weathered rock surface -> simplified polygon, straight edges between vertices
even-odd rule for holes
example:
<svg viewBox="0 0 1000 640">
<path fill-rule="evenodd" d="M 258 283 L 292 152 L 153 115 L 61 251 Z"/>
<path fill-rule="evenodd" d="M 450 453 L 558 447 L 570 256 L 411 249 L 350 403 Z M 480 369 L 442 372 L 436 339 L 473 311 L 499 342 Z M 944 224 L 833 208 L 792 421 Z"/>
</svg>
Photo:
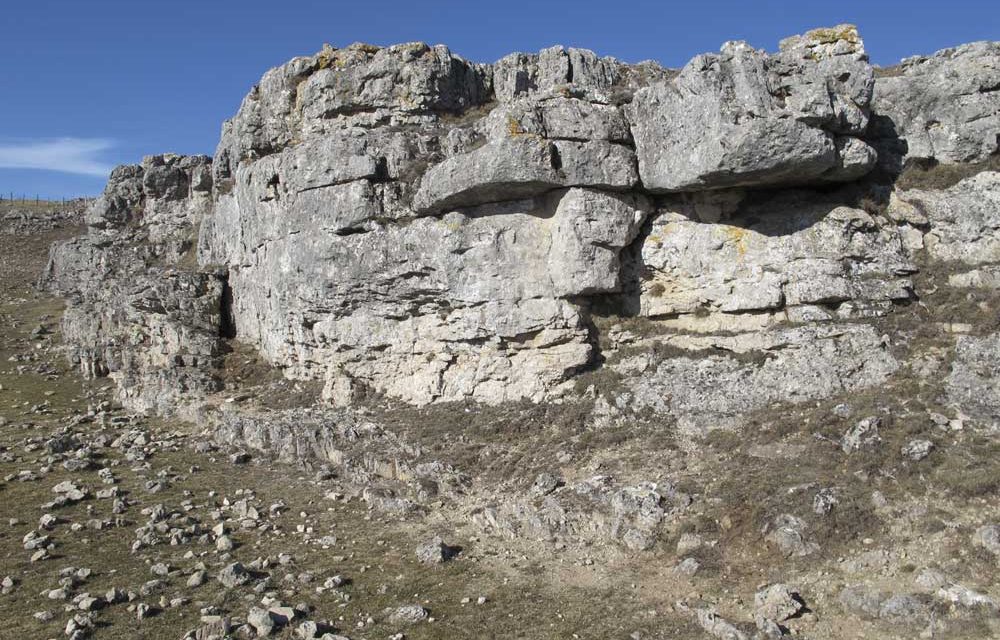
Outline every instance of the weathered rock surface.
<svg viewBox="0 0 1000 640">
<path fill-rule="evenodd" d="M 720 418 L 740 415 L 782 402 L 794 403 L 825 398 L 877 385 L 898 368 L 898 363 L 870 326 L 856 324 L 771 330 L 754 333 L 692 337 L 682 336 L 637 343 L 631 347 L 659 344 L 683 350 L 659 359 L 654 352 L 625 357 L 608 367 L 625 376 L 626 399 L 632 410 L 651 410 L 680 418 L 691 426 L 720 424 Z"/>
<path fill-rule="evenodd" d="M 879 324 L 921 296 L 914 283 L 922 264 L 961 263 L 971 270 L 955 282 L 988 282 L 997 264 L 997 174 L 984 172 L 945 190 L 873 188 L 867 176 L 881 150 L 910 145 L 913 156 L 940 162 L 980 161 L 996 147 L 995 44 L 969 45 L 876 77 L 856 29 L 842 25 L 787 39 L 771 55 L 737 42 L 696 58 L 678 73 L 647 63 L 631 65 L 578 49 L 550 48 L 536 54 L 513 54 L 492 65 L 467 62 L 441 46 L 412 43 L 383 48 L 357 44 L 297 59 L 268 72 L 225 126 L 215 159 L 162 156 L 117 170 L 87 216 L 89 235 L 54 248 L 46 281 L 69 300 L 64 329 L 75 359 L 90 375 L 113 375 L 129 407 L 165 413 L 199 402 L 218 403 L 223 359 L 233 340 L 255 350 L 290 380 L 322 382 L 324 400 L 343 407 L 381 396 L 411 404 L 566 400 L 585 376 L 605 373 L 616 384 L 596 394 L 609 412 L 650 411 L 698 425 L 719 424 L 774 403 L 814 401 L 879 385 L 900 368 L 896 340 Z M 916 133 L 932 119 L 957 133 L 920 151 Z M 961 361 L 959 357 L 954 393 L 989 384 L 961 373 Z M 321 429 L 306 448 L 323 457 Z M 634 546 L 644 545 L 646 530 L 635 529 Z"/>
<path fill-rule="evenodd" d="M 224 282 L 215 272 L 196 269 L 194 254 L 198 223 L 212 206 L 211 160 L 205 157 L 168 155 L 145 158 L 141 165 L 120 166 L 113 172 L 104 194 L 86 212 L 89 234 L 53 247 L 45 279 L 51 288 L 68 299 L 69 304 L 62 323 L 66 341 L 73 346 L 69 357 L 89 376 L 112 374 L 124 399 L 137 408 L 168 414 L 182 397 L 187 403 L 218 387 L 211 373 L 217 362 Z"/>
<path fill-rule="evenodd" d="M 419 218 L 402 226 L 379 226 L 367 232 L 344 235 L 313 233 L 305 223 L 273 242 L 245 226 L 243 246 L 255 247 L 229 275 L 235 298 L 233 309 L 237 336 L 260 345 L 263 355 L 297 377 L 327 378 L 327 398 L 346 405 L 360 385 L 414 402 L 471 398 L 492 402 L 523 398 L 539 399 L 592 357 L 580 308 L 566 298 L 616 289 L 619 285 L 618 253 L 635 235 L 649 205 L 643 197 L 577 189 L 555 191 L 535 199 L 483 206 L 438 217 Z M 216 216 L 213 234 L 239 233 Z M 293 260 L 302 265 L 289 273 L 280 266 Z M 296 222 L 284 216 L 270 217 L 289 227 Z"/>
<path fill-rule="evenodd" d="M 1000 96 L 1000 42 L 977 42 L 940 51 L 930 56 L 916 56 L 905 60 L 897 67 L 887 70 L 875 83 L 874 109 L 883 119 L 872 134 L 898 138 L 905 144 L 896 151 L 906 158 L 930 159 L 949 164 L 981 161 L 1000 150 Z"/>
<path fill-rule="evenodd" d="M 997 382 L 1000 377 L 1000 332 L 984 336 L 960 336 L 957 341 L 955 359 L 946 381 L 948 397 L 966 412 L 989 426 L 995 431 L 1000 429 L 1000 386 Z"/>
<path fill-rule="evenodd" d="M 740 314 L 757 313 L 760 323 L 864 317 L 889 311 L 895 302 L 910 299 L 912 285 L 906 276 L 917 269 L 905 252 L 898 230 L 878 224 L 869 213 L 807 191 L 790 191 L 756 202 L 742 203 L 743 193 L 729 191 L 726 195 L 673 197 L 664 202 L 650 224 L 639 253 L 630 255 L 630 276 L 637 283 L 638 314 L 651 317 L 716 314 L 720 322 L 737 321 Z"/>
<path fill-rule="evenodd" d="M 646 188 L 656 191 L 673 191 L 753 185 L 791 184 L 858 177 L 874 165 L 875 157 L 857 137 L 867 126 L 874 79 L 861 39 L 853 27 L 844 25 L 831 29 L 821 29 L 782 42 L 780 54 L 769 55 L 742 42 L 725 43 L 720 53 L 695 57 L 671 83 L 659 83 L 638 91 L 628 111 L 638 154 L 640 175 Z M 839 136 L 856 136 L 851 143 Z"/>
<path fill-rule="evenodd" d="M 959 263 L 955 266 L 984 266 L 1000 264 L 1000 172 L 984 172 L 967 179 L 946 190 L 910 190 L 898 192 L 889 205 L 888 215 L 901 222 L 917 226 L 929 227 L 922 243 L 929 257 L 938 262 Z"/>
</svg>

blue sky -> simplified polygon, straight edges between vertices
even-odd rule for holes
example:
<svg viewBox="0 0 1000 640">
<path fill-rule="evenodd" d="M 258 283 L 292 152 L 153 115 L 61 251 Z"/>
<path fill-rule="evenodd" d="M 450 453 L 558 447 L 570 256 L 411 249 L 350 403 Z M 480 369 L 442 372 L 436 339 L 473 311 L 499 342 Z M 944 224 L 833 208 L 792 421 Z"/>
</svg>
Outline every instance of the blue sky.
<svg viewBox="0 0 1000 640">
<path fill-rule="evenodd" d="M 222 121 L 234 113 L 244 95 L 266 70 L 292 57 L 316 52 L 326 42 L 338 47 L 357 41 L 381 44 L 418 40 L 446 44 L 456 53 L 474 61 L 490 62 L 514 50 L 533 51 L 555 44 L 584 47 L 631 62 L 648 58 L 677 68 L 697 53 L 716 50 L 724 40 L 743 39 L 760 48 L 775 50 L 779 39 L 812 28 L 846 22 L 858 24 L 874 63 L 889 65 L 904 57 L 975 40 L 1000 39 L 1000 3 L 993 0 L 839 0 L 828 2 L 778 0 L 598 1 L 442 0 L 431 2 L 384 0 L 321 1 L 207 0 L 5 0 L 0 23 L 0 192 L 59 197 L 100 193 L 108 167 L 160 152 L 213 153 Z"/>
</svg>

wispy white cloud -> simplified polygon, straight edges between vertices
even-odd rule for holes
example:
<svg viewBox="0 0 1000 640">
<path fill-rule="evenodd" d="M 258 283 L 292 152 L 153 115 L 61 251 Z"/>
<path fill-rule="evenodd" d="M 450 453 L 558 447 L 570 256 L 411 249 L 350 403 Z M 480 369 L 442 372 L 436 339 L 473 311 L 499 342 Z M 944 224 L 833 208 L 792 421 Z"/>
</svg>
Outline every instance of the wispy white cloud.
<svg viewBox="0 0 1000 640">
<path fill-rule="evenodd" d="M 0 168 L 21 169 L 38 169 L 94 176 L 106 177 L 110 172 L 111 166 L 100 160 L 101 154 L 114 146 L 110 140 L 90 138 L 59 138 L 48 140 L 40 140 L 12 143 L 0 143 Z"/>
</svg>

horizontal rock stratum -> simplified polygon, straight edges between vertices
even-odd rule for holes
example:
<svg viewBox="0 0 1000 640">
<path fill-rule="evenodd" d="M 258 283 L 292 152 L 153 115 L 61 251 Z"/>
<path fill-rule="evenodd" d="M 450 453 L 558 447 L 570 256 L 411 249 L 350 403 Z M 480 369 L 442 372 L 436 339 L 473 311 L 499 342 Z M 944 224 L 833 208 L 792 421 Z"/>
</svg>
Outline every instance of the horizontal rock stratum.
<svg viewBox="0 0 1000 640">
<path fill-rule="evenodd" d="M 117 168 L 87 217 L 88 235 L 54 247 L 45 281 L 69 300 L 64 322 L 74 361 L 92 375 L 111 374 L 131 408 L 168 413 L 219 392 L 223 352 L 231 339 L 250 346 L 291 379 L 323 381 L 323 398 L 340 406 L 379 396 L 413 404 L 465 400 L 489 403 L 562 399 L 601 374 L 619 386 L 617 401 L 673 415 L 729 416 L 780 401 L 802 402 L 878 384 L 899 367 L 877 322 L 917 299 L 913 276 L 935 261 L 970 279 L 994 277 L 1000 260 L 1000 174 L 986 171 L 939 191 L 906 190 L 892 183 L 907 165 L 986 167 L 1000 141 L 1000 43 L 974 43 L 880 70 L 871 66 L 856 28 L 840 26 L 786 39 L 775 54 L 730 41 L 717 54 L 699 55 L 678 72 L 650 62 L 628 64 L 579 49 L 553 47 L 534 54 L 512 54 L 491 65 L 467 62 L 442 46 L 413 43 L 382 47 L 357 44 L 298 58 L 267 72 L 224 126 L 215 158 L 165 155 Z"/>
</svg>

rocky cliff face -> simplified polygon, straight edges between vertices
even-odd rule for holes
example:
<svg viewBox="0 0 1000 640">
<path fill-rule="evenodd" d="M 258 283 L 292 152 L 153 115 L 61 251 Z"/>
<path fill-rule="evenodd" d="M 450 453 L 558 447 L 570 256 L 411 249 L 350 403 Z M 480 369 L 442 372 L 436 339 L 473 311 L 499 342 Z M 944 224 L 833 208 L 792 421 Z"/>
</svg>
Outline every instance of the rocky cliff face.
<svg viewBox="0 0 1000 640">
<path fill-rule="evenodd" d="M 407 44 L 381 48 L 358 44 L 294 60 L 267 73 L 224 127 L 216 158 L 160 156 L 116 170 L 88 217 L 89 235 L 54 248 L 46 281 L 70 300 L 64 326 L 76 359 L 89 374 L 114 376 L 128 405 L 165 413 L 203 400 L 222 388 L 222 356 L 233 339 L 252 348 L 290 379 L 321 381 L 323 399 L 339 406 L 379 397 L 410 403 L 570 400 L 582 390 L 606 406 L 658 412 L 694 424 L 715 423 L 776 402 L 816 400 L 877 385 L 902 366 L 890 320 L 922 298 L 917 281 L 928 269 L 950 273 L 949 287 L 996 287 L 1000 257 L 1000 173 L 984 172 L 942 189 L 895 183 L 905 166 L 924 173 L 952 166 L 956 177 L 973 175 L 995 161 L 1000 134 L 1000 43 L 978 43 L 911 60 L 894 69 L 873 69 L 855 28 L 843 26 L 786 39 L 773 55 L 733 41 L 675 71 L 650 63 L 630 65 L 583 50 L 555 47 L 536 54 L 512 54 L 492 65 L 472 64 L 439 45 Z M 959 374 L 955 383 L 970 390 L 984 383 Z"/>
<path fill-rule="evenodd" d="M 217 273 L 198 268 L 195 255 L 198 225 L 213 206 L 210 158 L 169 155 L 144 158 L 142 165 L 120 166 L 113 171 L 104 194 L 91 207 L 84 218 L 90 230 L 86 236 L 54 245 L 43 281 L 68 299 L 63 325 L 72 360 L 89 376 L 113 375 L 123 401 L 134 409 L 165 414 L 220 387 L 216 375 L 223 324 L 221 313 L 226 280 Z"/>
</svg>

